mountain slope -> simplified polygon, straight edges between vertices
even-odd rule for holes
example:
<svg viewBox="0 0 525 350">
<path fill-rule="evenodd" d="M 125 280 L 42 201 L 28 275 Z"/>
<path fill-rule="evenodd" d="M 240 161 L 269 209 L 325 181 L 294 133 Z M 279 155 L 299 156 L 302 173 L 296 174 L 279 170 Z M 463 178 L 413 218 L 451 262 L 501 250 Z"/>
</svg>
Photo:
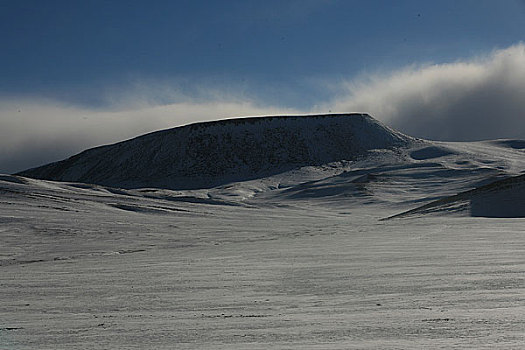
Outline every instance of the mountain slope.
<svg viewBox="0 0 525 350">
<path fill-rule="evenodd" d="M 421 206 L 387 218 L 388 219 L 422 215 L 433 213 L 443 214 L 443 213 L 469 210 L 470 216 L 477 217 L 510 218 L 521 218 L 525 217 L 525 175 L 520 175 L 500 180 L 466 191 L 450 196 L 444 197 Z"/>
<path fill-rule="evenodd" d="M 90 149 L 65 160 L 20 172 L 22 176 L 48 180 L 82 182 L 125 188 L 156 187 L 175 189 L 186 189 L 210 187 L 229 182 L 258 178 L 305 166 L 326 164 L 334 161 L 353 160 L 373 149 L 389 149 L 410 144 L 415 140 L 389 128 L 365 114 L 336 114 L 332 115 L 266 117 L 233 119 L 189 125 L 147 134 L 133 139 L 114 144 Z"/>
</svg>

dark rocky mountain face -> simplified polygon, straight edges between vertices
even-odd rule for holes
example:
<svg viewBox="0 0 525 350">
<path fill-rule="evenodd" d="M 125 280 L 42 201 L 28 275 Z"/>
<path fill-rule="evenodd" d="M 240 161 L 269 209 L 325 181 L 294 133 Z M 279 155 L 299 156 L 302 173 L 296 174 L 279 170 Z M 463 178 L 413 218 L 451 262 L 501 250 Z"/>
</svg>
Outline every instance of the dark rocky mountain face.
<svg viewBox="0 0 525 350">
<path fill-rule="evenodd" d="M 320 165 L 336 161 L 353 160 L 374 149 L 386 149 L 408 145 L 413 139 L 387 127 L 365 114 L 338 114 L 333 115 L 264 117 L 233 119 L 204 123 L 199 123 L 156 132 L 111 145 L 90 149 L 64 160 L 21 172 L 17 175 L 41 179 L 90 183 L 125 188 L 156 187 L 174 189 L 186 189 L 210 187 L 229 182 L 245 180 L 273 174 L 299 167 Z"/>
</svg>

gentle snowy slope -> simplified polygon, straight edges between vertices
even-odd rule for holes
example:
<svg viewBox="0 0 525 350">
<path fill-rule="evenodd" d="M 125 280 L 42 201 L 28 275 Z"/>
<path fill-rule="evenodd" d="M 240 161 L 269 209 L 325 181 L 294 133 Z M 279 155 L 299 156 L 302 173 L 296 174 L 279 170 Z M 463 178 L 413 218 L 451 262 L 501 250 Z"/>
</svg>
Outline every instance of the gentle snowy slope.
<svg viewBox="0 0 525 350">
<path fill-rule="evenodd" d="M 411 210 L 395 215 L 389 218 L 398 218 L 432 213 L 433 214 L 441 214 L 449 212 L 468 211 L 471 216 L 478 217 L 521 218 L 525 218 L 525 175 L 521 175 L 515 177 L 507 178 L 493 182 L 489 184 L 451 196 L 440 199 Z"/>
<path fill-rule="evenodd" d="M 152 189 L 126 190 L 83 184 L 51 182 L 5 175 L 0 180 L 0 349 L 83 349 L 87 348 L 164 349 L 416 349 L 447 348 L 478 349 L 515 349 L 524 345 L 525 310 L 522 302 L 525 297 L 523 219 L 483 219 L 468 217 L 422 217 L 385 221 L 377 220 L 396 212 L 399 202 L 386 203 L 374 200 L 374 191 L 387 193 L 387 183 L 372 185 L 367 205 L 341 206 L 361 199 L 351 196 L 317 197 L 302 195 L 294 199 L 274 195 L 287 188 L 273 188 L 269 181 L 290 185 L 295 181 L 337 170 L 308 169 L 262 180 L 236 184 L 211 190 L 179 191 Z M 413 182 L 420 169 L 406 167 L 401 170 L 380 168 L 398 181 L 408 174 Z M 239 195 L 244 191 L 255 193 L 252 197 Z M 450 177 L 443 184 L 455 182 Z"/>
</svg>

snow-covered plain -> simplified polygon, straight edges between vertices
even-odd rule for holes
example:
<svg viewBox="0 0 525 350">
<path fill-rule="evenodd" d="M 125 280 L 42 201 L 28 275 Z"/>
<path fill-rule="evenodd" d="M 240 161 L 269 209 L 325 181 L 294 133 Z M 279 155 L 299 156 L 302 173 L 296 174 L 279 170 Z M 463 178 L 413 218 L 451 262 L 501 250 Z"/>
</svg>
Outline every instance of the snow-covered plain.
<svg viewBox="0 0 525 350">
<path fill-rule="evenodd" d="M 268 176 L 203 189 L 175 190 L 149 188 L 126 189 L 81 183 L 45 181 L 10 175 L 0 175 L 0 349 L 154 348 L 159 349 L 418 349 L 430 348 L 513 349 L 525 348 L 525 235 L 523 214 L 525 182 L 520 175 L 525 169 L 524 141 L 504 140 L 469 143 L 440 143 L 420 140 L 401 147 L 373 149 L 359 158 L 303 167 Z M 506 208 L 513 208 L 514 218 L 499 218 Z M 511 177 L 515 179 L 500 186 L 489 184 Z M 507 193 L 515 195 L 509 205 Z M 409 212 L 396 218 L 384 219 Z"/>
</svg>

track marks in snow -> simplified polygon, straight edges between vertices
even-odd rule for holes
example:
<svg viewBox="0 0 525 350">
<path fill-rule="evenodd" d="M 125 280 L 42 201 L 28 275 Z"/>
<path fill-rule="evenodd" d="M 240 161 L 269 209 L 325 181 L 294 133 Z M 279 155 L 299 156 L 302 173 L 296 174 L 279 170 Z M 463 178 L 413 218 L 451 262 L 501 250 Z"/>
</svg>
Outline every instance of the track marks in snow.
<svg viewBox="0 0 525 350">
<path fill-rule="evenodd" d="M 36 259 L 25 260 L 13 259 L 8 259 L 0 260 L 0 266 L 25 265 L 37 263 L 56 262 L 74 260 L 86 258 L 114 256 L 137 253 L 146 252 L 146 249 L 125 249 L 117 251 L 99 252 L 95 252 L 75 255 L 67 256 L 58 256 L 50 258 Z"/>
</svg>

